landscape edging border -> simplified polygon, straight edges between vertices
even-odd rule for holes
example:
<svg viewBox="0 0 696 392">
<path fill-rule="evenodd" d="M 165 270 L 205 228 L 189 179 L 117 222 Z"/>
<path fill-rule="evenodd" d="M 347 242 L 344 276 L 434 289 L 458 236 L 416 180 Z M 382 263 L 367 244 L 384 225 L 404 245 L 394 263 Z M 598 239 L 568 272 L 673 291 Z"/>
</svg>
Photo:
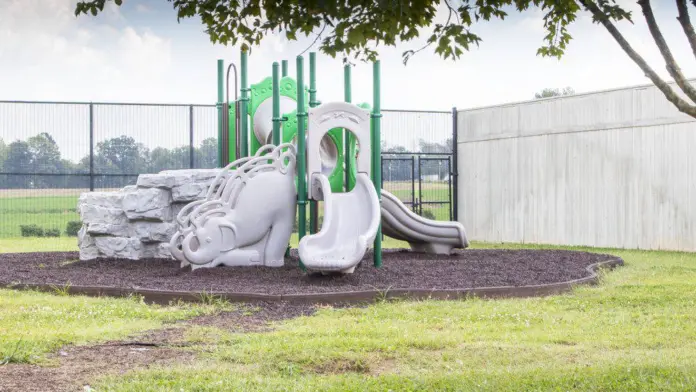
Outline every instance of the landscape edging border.
<svg viewBox="0 0 696 392">
<path fill-rule="evenodd" d="M 234 292 L 205 292 L 205 294 L 215 296 L 231 302 L 282 301 L 305 303 L 345 303 L 372 302 L 379 299 L 431 299 L 450 300 L 470 297 L 485 298 L 523 298 L 562 294 L 570 291 L 578 285 L 593 285 L 599 282 L 598 270 L 605 268 L 613 269 L 624 264 L 623 259 L 615 257 L 611 259 L 591 264 L 585 268 L 589 275 L 584 277 L 567 281 L 535 285 L 519 286 L 506 286 L 471 288 L 437 289 L 401 288 L 382 290 L 369 290 L 346 292 L 294 294 L 269 294 Z M 167 304 L 174 301 L 203 302 L 203 292 L 173 291 L 150 289 L 139 289 L 105 286 L 67 286 L 63 289 L 70 294 L 97 297 L 125 297 L 131 295 L 140 295 L 147 303 Z M 0 287 L 10 289 L 21 289 L 47 292 L 56 291 L 57 284 L 7 284 Z"/>
</svg>

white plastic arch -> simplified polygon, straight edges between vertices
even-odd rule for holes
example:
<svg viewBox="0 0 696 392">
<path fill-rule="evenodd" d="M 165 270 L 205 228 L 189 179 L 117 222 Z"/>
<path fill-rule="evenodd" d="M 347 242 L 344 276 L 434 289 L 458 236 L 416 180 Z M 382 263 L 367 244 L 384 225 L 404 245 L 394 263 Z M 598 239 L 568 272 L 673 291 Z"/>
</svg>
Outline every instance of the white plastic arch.
<svg viewBox="0 0 696 392">
<path fill-rule="evenodd" d="M 322 163 L 320 153 L 320 145 L 323 137 L 331 130 L 337 128 L 344 128 L 350 130 L 355 136 L 360 147 L 360 153 L 357 158 L 356 167 L 358 172 L 370 176 L 371 164 L 370 120 L 369 115 L 365 110 L 353 104 L 342 102 L 333 102 L 323 104 L 318 107 L 309 109 L 308 117 L 307 160 L 308 177 L 311 179 L 313 175 L 322 173 Z M 310 186 L 308 197 L 314 199 L 320 196 L 314 186 Z"/>
</svg>

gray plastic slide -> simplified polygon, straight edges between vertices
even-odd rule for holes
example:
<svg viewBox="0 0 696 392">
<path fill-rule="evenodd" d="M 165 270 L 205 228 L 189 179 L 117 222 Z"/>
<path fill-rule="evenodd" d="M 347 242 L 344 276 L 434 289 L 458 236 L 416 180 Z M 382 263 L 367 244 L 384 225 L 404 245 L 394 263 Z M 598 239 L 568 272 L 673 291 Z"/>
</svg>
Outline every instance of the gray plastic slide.
<svg viewBox="0 0 696 392">
<path fill-rule="evenodd" d="M 414 213 L 395 196 L 387 191 L 382 190 L 381 212 L 382 216 L 382 230 L 383 234 L 398 240 L 409 242 L 412 250 L 418 252 L 441 254 L 450 254 L 453 248 L 465 248 L 469 245 L 463 225 L 458 222 L 450 222 L 436 221 L 424 218 Z"/>
</svg>

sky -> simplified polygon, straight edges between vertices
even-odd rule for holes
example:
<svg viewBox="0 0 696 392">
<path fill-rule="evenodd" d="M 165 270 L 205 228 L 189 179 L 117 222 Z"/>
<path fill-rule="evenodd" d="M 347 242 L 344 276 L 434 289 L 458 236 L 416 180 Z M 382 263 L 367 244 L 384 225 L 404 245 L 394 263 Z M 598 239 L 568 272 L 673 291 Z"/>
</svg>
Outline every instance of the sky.
<svg viewBox="0 0 696 392">
<path fill-rule="evenodd" d="M 212 44 L 198 19 L 188 19 L 178 22 L 171 3 L 164 0 L 124 0 L 121 8 L 111 5 L 99 17 L 85 16 L 75 17 L 73 13 L 76 0 L 0 0 L 0 100 L 55 100 L 184 103 L 211 104 L 216 100 L 216 60 L 222 57 L 227 63 L 239 61 L 238 48 Z M 506 20 L 476 24 L 473 30 L 484 38 L 480 46 L 463 55 L 458 61 L 443 60 L 429 50 L 422 51 L 405 66 L 401 62 L 401 51 L 419 46 L 419 43 L 404 44 L 396 48 L 379 48 L 383 74 L 382 107 L 394 109 L 448 110 L 455 106 L 461 109 L 533 99 L 535 92 L 547 87 L 560 88 L 569 86 L 579 93 L 650 83 L 602 27 L 591 23 L 589 14 L 583 13 L 569 31 L 574 37 L 562 60 L 538 57 L 536 52 L 544 36 L 542 13 L 539 9 L 513 14 Z M 294 57 L 309 46 L 310 38 L 288 43 L 283 37 L 269 36 L 252 53 L 250 60 L 250 82 L 259 81 L 270 74 L 272 61 L 290 59 L 290 75 L 294 74 Z M 696 62 L 678 23 L 673 3 L 653 2 L 657 18 L 686 76 L 696 76 Z M 621 23 L 620 28 L 628 40 L 659 73 L 666 74 L 663 63 L 635 1 L 618 1 L 634 11 L 635 25 Z M 319 55 L 318 88 L 321 101 L 342 100 L 342 60 Z M 371 65 L 357 62 L 354 72 L 353 101 L 371 102 Z"/>
<path fill-rule="evenodd" d="M 0 0 L 0 100 L 214 104 L 217 96 L 216 59 L 239 63 L 239 48 L 212 44 L 198 18 L 178 21 L 171 3 L 165 0 L 124 0 L 122 8 L 111 4 L 98 17 L 74 15 L 75 0 Z M 541 10 L 533 9 L 523 13 L 511 12 L 507 20 L 478 23 L 472 29 L 484 39 L 481 45 L 464 54 L 458 61 L 442 60 L 430 50 L 422 51 L 403 66 L 401 59 L 402 51 L 422 46 L 422 41 L 378 48 L 382 65 L 382 107 L 386 109 L 437 110 L 464 109 L 531 100 L 543 88 L 561 88 L 569 86 L 582 93 L 651 83 L 601 26 L 592 23 L 589 15 L 583 12 L 569 30 L 574 37 L 563 59 L 543 58 L 535 54 L 545 35 Z M 6 141 L 23 140 L 40 132 L 49 132 L 58 144 L 64 157 L 77 161 L 89 152 L 89 113 L 85 105 L 26 105 L 0 104 L 0 138 Z M 131 136 L 151 149 L 158 147 L 172 148 L 188 144 L 189 132 L 188 108 L 94 106 L 95 143 L 121 135 Z M 450 115 L 388 114 L 383 119 L 383 139 L 388 146 L 399 145 L 415 151 L 421 139 L 443 143 L 451 134 Z M 291 42 L 272 34 L 251 50 L 249 83 L 259 82 L 271 74 L 272 61 L 290 60 L 290 75 L 295 75 L 294 58 L 309 47 L 313 37 Z M 671 2 L 655 1 L 653 6 L 662 30 L 686 76 L 696 77 L 696 61 L 676 19 L 676 8 Z M 658 73 L 666 77 L 665 67 L 635 1 L 617 0 L 633 13 L 636 24 L 620 23 L 619 27 L 633 47 L 642 54 Z M 318 98 L 323 102 L 343 100 L 342 60 L 318 54 Z M 372 103 L 372 66 L 358 61 L 353 70 L 353 101 Z M 194 115 L 194 144 L 216 135 L 216 108 L 196 108 Z M 435 19 L 443 22 L 447 14 L 442 9 Z"/>
</svg>

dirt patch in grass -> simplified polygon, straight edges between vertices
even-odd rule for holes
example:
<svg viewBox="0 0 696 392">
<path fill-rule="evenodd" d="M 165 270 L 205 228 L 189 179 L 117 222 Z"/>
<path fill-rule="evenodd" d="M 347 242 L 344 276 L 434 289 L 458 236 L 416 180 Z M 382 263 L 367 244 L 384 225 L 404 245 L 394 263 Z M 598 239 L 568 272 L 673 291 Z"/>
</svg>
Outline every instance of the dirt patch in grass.
<svg viewBox="0 0 696 392">
<path fill-rule="evenodd" d="M 370 365 L 363 359 L 347 359 L 343 358 L 341 359 L 334 359 L 308 366 L 308 370 L 317 374 L 331 374 L 354 373 L 362 373 L 360 374 L 370 373 Z"/>
<path fill-rule="evenodd" d="M 190 322 L 193 324 L 203 326 L 209 326 L 233 332 L 259 332 L 271 330 L 271 323 L 274 322 L 304 316 L 310 316 L 316 312 L 316 306 L 311 304 L 280 302 L 258 302 L 240 305 L 238 310 L 231 312 L 225 312 L 210 316 L 200 316 Z"/>
<path fill-rule="evenodd" d="M 158 335 L 159 331 L 149 336 L 142 337 L 137 341 L 111 342 L 99 345 L 85 346 L 71 346 L 62 348 L 59 352 L 50 356 L 48 365 L 9 364 L 0 367 L 0 391 L 84 391 L 86 386 L 94 379 L 107 374 L 122 374 L 133 369 L 143 369 L 154 365 L 183 364 L 191 362 L 195 357 L 193 353 L 174 346 L 162 346 L 155 342 L 162 339 Z"/>
<path fill-rule="evenodd" d="M 19 391 L 39 392 L 86 391 L 85 386 L 106 375 L 118 375 L 136 369 L 142 370 L 153 366 L 182 365 L 193 364 L 197 359 L 195 352 L 187 347 L 192 344 L 183 338 L 186 328 L 193 326 L 208 326 L 234 332 L 259 332 L 271 330 L 269 323 L 286 319 L 313 314 L 316 308 L 309 304 L 293 304 L 281 302 L 241 304 L 234 310 L 194 318 L 171 327 L 157 330 L 122 341 L 115 341 L 97 345 L 67 346 L 48 357 L 47 365 L 11 364 L 0 366 L 0 392 Z"/>
</svg>

